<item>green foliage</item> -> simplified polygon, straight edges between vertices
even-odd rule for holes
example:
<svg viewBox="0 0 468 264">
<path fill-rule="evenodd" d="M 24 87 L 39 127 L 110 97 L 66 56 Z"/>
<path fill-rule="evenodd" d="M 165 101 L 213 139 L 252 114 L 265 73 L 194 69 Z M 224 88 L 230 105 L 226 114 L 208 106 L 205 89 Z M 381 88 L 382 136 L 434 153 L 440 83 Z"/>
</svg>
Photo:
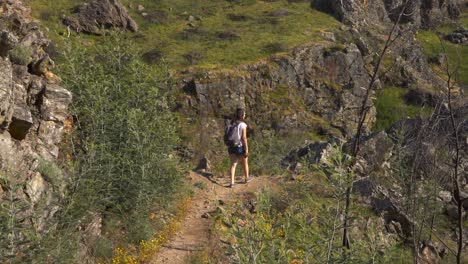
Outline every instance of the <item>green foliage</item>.
<svg viewBox="0 0 468 264">
<path fill-rule="evenodd" d="M 93 256 L 97 257 L 98 258 L 103 258 L 110 259 L 112 256 L 113 252 L 112 241 L 104 236 L 100 236 L 95 242 L 93 246 L 92 251 Z"/>
<path fill-rule="evenodd" d="M 419 115 L 426 115 L 430 110 L 427 108 L 420 107 L 406 104 L 403 97 L 407 92 L 408 90 L 403 88 L 395 87 L 387 87 L 380 91 L 375 102 L 375 106 L 377 110 L 377 121 L 373 129 L 376 131 L 383 130 L 388 128 L 397 121 L 404 118 L 410 118 L 415 117 Z"/>
<path fill-rule="evenodd" d="M 50 183 L 57 189 L 60 185 L 63 185 L 64 180 L 64 176 L 62 171 L 54 162 L 45 160 L 43 159 L 39 159 L 39 165 L 37 169 L 38 172 Z"/>
<path fill-rule="evenodd" d="M 293 148 L 298 146 L 303 143 L 306 138 L 299 136 L 290 135 L 286 136 L 279 135 L 275 132 L 270 130 L 264 130 L 261 134 L 251 138 L 249 138 L 249 168 L 252 175 L 265 175 L 263 174 L 273 175 L 284 174 L 284 169 L 281 165 L 281 161 Z"/>
<path fill-rule="evenodd" d="M 127 229 L 127 238 L 130 243 L 137 244 L 142 241 L 146 241 L 151 239 L 154 234 L 154 230 L 152 225 L 150 219 L 141 212 L 137 212 L 132 215 L 127 221 L 126 231 Z"/>
<path fill-rule="evenodd" d="M 153 226 L 148 217 L 151 208 L 161 208 L 170 201 L 180 184 L 181 174 L 179 163 L 174 150 L 179 141 L 176 121 L 169 109 L 171 100 L 168 92 L 171 84 L 165 65 L 148 66 L 139 61 L 140 53 L 134 51 L 132 43 L 120 35 L 105 36 L 107 45 L 88 50 L 72 43 L 67 43 L 67 49 L 63 54 L 64 61 L 59 66 L 60 75 L 63 79 L 63 85 L 73 92 L 74 100 L 71 110 L 78 120 L 76 130 L 72 136 L 76 145 L 70 173 L 70 184 L 61 200 L 61 210 L 56 213 L 56 227 L 43 236 L 40 247 L 47 253 L 37 257 L 48 263 L 74 263 L 80 240 L 76 227 L 85 225 L 91 220 L 89 212 L 97 212 L 105 218 L 111 215 L 120 223 L 114 227 L 126 231 L 130 241 L 136 243 L 153 235 Z M 63 174 L 55 164 L 41 160 L 37 170 L 56 188 L 64 179 Z M 110 247 L 107 240 L 97 241 L 92 251 L 99 257 L 109 256 Z M 107 239 L 115 239 L 123 232 L 114 230 Z"/>
<path fill-rule="evenodd" d="M 275 54 L 273 53 L 278 53 L 287 51 L 288 48 L 287 47 L 285 44 L 278 42 L 271 42 L 273 43 L 269 43 L 264 46 L 263 50 L 268 53 Z"/>
<path fill-rule="evenodd" d="M 349 156 L 344 153 L 340 145 L 332 145 L 326 152 L 322 164 L 315 166 L 315 172 L 309 171 L 295 182 L 282 184 L 282 191 L 265 189 L 256 193 L 257 201 L 254 213 L 249 212 L 244 206 L 236 206 L 232 210 L 223 212 L 217 224 L 223 239 L 231 242 L 228 248 L 228 252 L 234 260 L 240 263 L 407 263 L 406 254 L 399 244 L 382 237 L 383 227 L 377 217 L 372 215 L 358 215 L 363 209 L 353 210 L 351 215 L 354 237 L 351 250 L 347 250 L 341 246 L 342 222 L 342 217 L 345 204 L 345 189 L 350 186 L 354 178 L 353 173 L 349 168 L 351 160 Z M 343 259 L 344 252 L 348 258 Z"/>
<path fill-rule="evenodd" d="M 82 190 L 91 203 L 98 208 L 112 208 L 118 211 L 131 211 L 136 205 L 147 207 L 156 199 L 167 199 L 178 184 L 180 174 L 177 168 L 177 161 L 173 153 L 178 140 L 174 117 L 168 110 L 167 89 L 169 82 L 166 68 L 147 66 L 137 60 L 139 54 L 130 49 L 132 43 L 120 36 L 110 36 L 108 42 L 112 44 L 102 46 L 91 52 L 72 45 L 65 56 L 67 60 L 61 67 L 64 84 L 75 94 L 72 112 L 79 117 L 79 128 L 77 132 L 80 139 L 82 150 L 78 155 L 79 177 L 82 186 L 94 186 L 88 190 Z"/>
<path fill-rule="evenodd" d="M 437 229 L 444 227 L 440 224 L 440 220 L 434 221 L 442 211 L 442 203 L 438 202 L 438 193 L 442 190 L 442 186 L 448 179 L 444 179 L 444 175 L 424 173 L 424 180 L 417 179 L 419 173 L 414 170 L 420 166 L 419 161 L 420 157 L 415 159 L 413 150 L 410 150 L 406 144 L 405 139 L 406 130 L 402 129 L 395 133 L 395 138 L 396 142 L 391 161 L 391 172 L 390 176 L 402 195 L 400 201 L 403 211 L 412 219 L 418 219 L 410 225 L 413 243 L 419 245 L 420 241 L 429 241 L 433 235 L 434 224 L 437 224 Z M 430 161 L 426 161 L 425 167 L 429 167 Z M 435 154 L 441 154 L 436 150 L 435 150 Z"/>
<path fill-rule="evenodd" d="M 20 45 L 19 45 L 15 47 L 9 52 L 10 60 L 14 63 L 20 65 L 28 65 L 31 60 L 32 52 L 31 48 Z"/>
<path fill-rule="evenodd" d="M 143 16 L 134 8 L 129 8 L 130 13 L 140 26 L 140 32 L 135 34 L 135 46 L 145 51 L 150 51 L 157 47 L 170 65 L 177 68 L 192 65 L 209 68 L 218 65 L 235 65 L 266 57 L 278 51 L 286 51 L 295 46 L 320 39 L 320 32 L 340 24 L 331 16 L 313 9 L 308 1 L 289 1 L 283 0 L 275 1 L 237 0 L 228 1 L 194 0 L 166 0 L 137 2 L 129 0 L 123 0 L 124 6 L 143 4 L 147 15 Z M 64 28 L 61 24 L 61 14 L 70 15 L 72 8 L 81 2 L 76 0 L 58 0 L 52 3 L 46 0 L 33 0 L 31 3 L 34 16 L 39 18 L 45 11 L 49 11 L 43 22 L 53 33 L 53 39 L 60 41 L 59 34 L 64 34 Z M 228 41 L 220 39 L 218 32 L 234 32 L 240 37 Z M 287 10 L 289 15 L 275 18 L 271 13 L 278 10 Z M 187 54 L 203 54 L 199 59 L 188 61 Z M 272 43 L 281 43 L 280 47 L 266 47 Z M 85 39 L 96 40 L 96 36 L 86 36 Z M 180 37 L 189 34 L 188 38 Z"/>
<path fill-rule="evenodd" d="M 206 183 L 205 183 L 201 181 L 196 181 L 198 182 L 195 182 L 194 186 L 197 188 L 204 190 L 208 188 L 207 187 Z"/>
<path fill-rule="evenodd" d="M 450 26 L 448 27 L 443 27 L 435 30 L 440 32 L 442 40 L 448 59 L 450 63 L 450 70 L 452 71 L 456 69 L 455 79 L 459 84 L 464 85 L 468 85 L 468 64 L 463 59 L 468 57 L 468 45 L 460 45 L 454 44 L 448 41 L 443 39 L 445 34 L 452 32 L 456 28 Z M 429 58 L 435 57 L 437 55 L 443 53 L 440 39 L 435 31 L 418 31 L 417 38 L 422 45 L 424 50 L 425 55 Z M 443 71 L 440 75 L 444 75 Z"/>
</svg>

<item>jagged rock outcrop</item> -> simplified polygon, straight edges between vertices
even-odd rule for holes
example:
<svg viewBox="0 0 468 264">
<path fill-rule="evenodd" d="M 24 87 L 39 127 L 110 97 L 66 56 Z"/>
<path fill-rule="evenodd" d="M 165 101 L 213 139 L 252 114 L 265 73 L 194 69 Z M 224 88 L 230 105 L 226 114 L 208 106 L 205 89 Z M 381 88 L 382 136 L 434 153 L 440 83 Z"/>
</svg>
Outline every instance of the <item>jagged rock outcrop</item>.
<svg viewBox="0 0 468 264">
<path fill-rule="evenodd" d="M 458 18 L 461 2 L 457 0 L 444 1 L 432 0 L 410 0 L 406 6 L 398 25 L 393 33 L 393 37 L 400 36 L 389 48 L 382 64 L 381 71 L 387 73 L 380 78 L 384 85 L 405 87 L 417 92 L 412 95 L 419 95 L 419 105 L 426 104 L 433 105 L 434 100 L 424 100 L 435 96 L 446 86 L 432 70 L 422 51 L 421 45 L 416 41 L 415 36 L 420 28 L 430 28 L 438 25 L 449 18 Z M 394 0 L 361 1 L 347 0 L 333 0 L 329 1 L 315 0 L 312 5 L 320 10 L 333 14 L 339 20 L 352 27 L 353 40 L 366 58 L 365 60 L 372 62 L 375 66 L 375 60 L 382 49 L 387 36 L 401 12 L 406 1 Z"/>
<path fill-rule="evenodd" d="M 468 44 L 468 30 L 467 30 L 463 28 L 462 29 L 458 29 L 446 36 L 446 39 L 453 43 L 457 44 L 461 44 L 465 45 Z"/>
<path fill-rule="evenodd" d="M 65 17 L 63 23 L 77 32 L 83 32 L 98 35 L 105 34 L 106 30 L 112 28 L 127 31 L 138 32 L 138 24 L 131 18 L 126 9 L 118 0 L 94 0 L 75 8 L 76 14 L 70 17 Z"/>
<path fill-rule="evenodd" d="M 376 23 L 385 24 L 391 23 L 397 21 L 401 11 L 405 8 L 402 16 L 400 20 L 402 24 L 411 23 L 417 27 L 430 28 L 439 25 L 444 19 L 449 18 L 454 19 L 460 16 L 461 1 L 457 0 L 410 0 L 404 8 L 405 1 L 399 0 L 384 0 L 368 1 L 346 0 L 315 0 L 311 3 L 315 8 L 331 14 L 344 23 L 356 26 L 364 26 L 375 25 Z"/>
<path fill-rule="evenodd" d="M 52 72 L 54 63 L 45 51 L 49 41 L 39 28 L 39 24 L 31 18 L 29 9 L 20 1 L 10 1 L 0 0 L 0 154 L 0 198 L 13 190 L 13 186 L 22 186 L 14 196 L 29 205 L 27 215 L 35 215 L 30 222 L 22 222 L 28 229 L 43 232 L 46 224 L 54 215 L 58 209 L 55 205 L 58 198 L 63 196 L 65 180 L 60 173 L 52 174 L 40 168 L 52 165 L 59 155 L 59 147 L 64 131 L 64 125 L 68 116 L 68 106 L 73 98 L 69 91 L 60 86 L 56 77 Z"/>
<path fill-rule="evenodd" d="M 223 118 L 230 117 L 237 107 L 245 107 L 247 111 L 249 124 L 252 133 L 259 132 L 263 129 L 271 129 L 283 134 L 294 131 L 317 130 L 321 133 L 347 137 L 355 132 L 358 109 L 362 103 L 362 97 L 369 82 L 369 77 L 360 51 L 354 44 L 344 45 L 338 45 L 328 42 L 324 42 L 308 46 L 295 48 L 289 55 L 278 55 L 254 64 L 243 65 L 230 70 L 220 70 L 189 72 L 181 85 L 183 93 L 178 100 L 181 104 L 179 110 L 185 112 L 191 119 L 200 116 L 208 120 L 203 121 L 204 127 L 193 132 L 206 134 L 200 136 L 211 143 L 221 139 L 219 131 L 223 131 L 224 123 Z M 366 129 L 370 128 L 375 120 L 375 109 L 369 101 L 370 112 L 366 121 Z"/>
</svg>

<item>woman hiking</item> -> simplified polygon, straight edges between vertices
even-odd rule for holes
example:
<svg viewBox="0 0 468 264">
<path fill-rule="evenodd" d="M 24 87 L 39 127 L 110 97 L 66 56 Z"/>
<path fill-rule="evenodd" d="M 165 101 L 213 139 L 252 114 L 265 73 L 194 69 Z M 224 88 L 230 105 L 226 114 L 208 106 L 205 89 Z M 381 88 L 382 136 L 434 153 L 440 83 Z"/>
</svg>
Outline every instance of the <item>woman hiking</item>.
<svg viewBox="0 0 468 264">
<path fill-rule="evenodd" d="M 232 188 L 235 186 L 235 172 L 237 164 L 239 160 L 241 161 L 244 173 L 244 183 L 250 182 L 251 178 L 249 178 L 248 157 L 249 151 L 247 137 L 247 125 L 244 121 L 245 117 L 245 110 L 241 108 L 237 108 L 234 118 L 228 128 L 227 136 L 230 140 L 228 143 L 228 151 L 230 158 L 231 162 L 230 171 L 231 183 L 229 187 Z"/>
</svg>

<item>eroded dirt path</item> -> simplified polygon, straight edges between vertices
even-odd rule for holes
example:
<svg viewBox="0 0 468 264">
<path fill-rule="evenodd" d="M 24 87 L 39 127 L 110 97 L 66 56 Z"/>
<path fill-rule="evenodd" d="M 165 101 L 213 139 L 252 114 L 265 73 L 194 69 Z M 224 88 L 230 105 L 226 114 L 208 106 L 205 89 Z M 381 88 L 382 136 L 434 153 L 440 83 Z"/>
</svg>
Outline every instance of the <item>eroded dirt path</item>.
<svg viewBox="0 0 468 264">
<path fill-rule="evenodd" d="M 275 178 L 267 177 L 257 177 L 247 184 L 238 184 L 233 189 L 225 187 L 229 185 L 229 177 L 221 178 L 217 178 L 206 176 L 193 172 L 189 176 L 189 180 L 192 185 L 205 186 L 207 187 L 202 189 L 194 187 L 196 193 L 189 207 L 187 215 L 181 224 L 180 230 L 176 234 L 156 255 L 154 259 L 149 263 L 154 264 L 166 263 L 164 264 L 183 264 L 192 255 L 202 250 L 209 245 L 211 237 L 210 232 L 213 225 L 212 217 L 219 205 L 232 202 L 245 196 L 248 196 L 264 187 L 272 185 L 276 182 Z M 240 177 L 237 182 L 241 181 Z"/>
</svg>

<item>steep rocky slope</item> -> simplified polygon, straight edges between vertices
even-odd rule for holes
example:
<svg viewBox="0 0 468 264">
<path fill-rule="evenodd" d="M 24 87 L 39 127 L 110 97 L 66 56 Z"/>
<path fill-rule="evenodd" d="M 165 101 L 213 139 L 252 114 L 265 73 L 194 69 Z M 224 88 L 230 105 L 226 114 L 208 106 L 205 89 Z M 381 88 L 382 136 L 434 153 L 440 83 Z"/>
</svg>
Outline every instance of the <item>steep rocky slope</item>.
<svg viewBox="0 0 468 264">
<path fill-rule="evenodd" d="M 273 129 L 284 134 L 294 131 L 308 131 L 313 130 L 320 135 L 339 135 L 343 137 L 351 137 L 355 131 L 358 110 L 364 90 L 369 83 L 370 76 L 384 44 L 403 2 L 393 1 L 376 1 L 369 3 L 358 1 L 313 1 L 312 6 L 331 13 L 346 24 L 324 33 L 329 40 L 297 47 L 290 54 L 276 55 L 259 62 L 227 69 L 181 71 L 179 86 L 182 94 L 179 98 L 180 108 L 188 116 L 189 123 L 202 117 L 204 126 L 190 134 L 197 140 L 201 138 L 211 145 L 215 146 L 225 120 L 238 105 L 247 109 L 252 132 L 259 132 L 263 129 Z M 418 28 L 436 25 L 436 20 L 426 20 L 424 14 L 440 14 L 440 18 L 455 18 L 459 12 L 458 2 L 450 2 L 429 5 L 424 1 L 412 1 L 405 14 L 411 14 L 401 20 L 394 35 L 398 37 L 390 47 L 383 59 L 376 91 L 383 86 L 400 86 L 412 91 L 410 100 L 420 105 L 433 105 L 439 92 L 443 90 L 444 83 L 432 70 L 422 51 L 422 46 L 414 39 Z M 375 109 L 369 101 L 370 112 L 365 125 L 368 132 L 377 118 Z M 191 126 L 197 126 L 196 122 L 192 122 Z"/>
<path fill-rule="evenodd" d="M 10 215 L 13 219 L 22 218 L 26 215 L 35 215 L 33 218 L 26 217 L 19 225 L 23 225 L 27 229 L 33 229 L 39 232 L 45 231 L 46 223 L 60 209 L 55 206 L 55 202 L 62 196 L 66 182 L 65 176 L 52 164 L 59 157 L 59 145 L 66 129 L 67 109 L 72 99 L 71 93 L 59 85 L 60 79 L 51 72 L 54 67 L 54 63 L 45 50 L 50 42 L 40 29 L 40 25 L 31 18 L 29 9 L 20 1 L 0 1 L 0 178 L 0 198 L 4 201 L 12 201 L 3 199 L 12 196 L 28 205 L 27 209 L 19 215 Z M 21 238 L 13 235 L 13 239 L 19 242 Z M 53 168 L 54 172 L 49 169 L 46 173 L 46 168 Z M 22 186 L 18 190 L 15 186 Z"/>
<path fill-rule="evenodd" d="M 246 107 L 250 117 L 252 129 L 274 129 L 280 132 L 285 132 L 292 129 L 303 130 L 318 129 L 323 125 L 322 133 L 327 134 L 337 133 L 347 136 L 351 135 L 355 127 L 356 111 L 364 91 L 362 88 L 370 81 L 360 50 L 353 44 L 345 45 L 337 45 L 331 42 L 324 42 L 297 48 L 290 54 L 278 55 L 258 63 L 236 67 L 232 70 L 225 70 L 191 73 L 192 78 L 185 79 L 184 93 L 185 101 L 183 106 L 190 117 L 193 113 L 213 118 L 213 123 L 218 120 L 220 126 L 224 125 L 222 119 L 230 116 L 231 112 L 237 107 Z M 368 121 L 370 127 L 375 118 L 375 109 Z M 214 126 L 208 129 L 220 131 L 219 127 Z"/>
<path fill-rule="evenodd" d="M 354 135 L 361 101 L 387 33 L 401 7 L 402 1 L 374 1 L 372 6 L 365 1 L 344 1 L 313 1 L 313 6 L 336 16 L 344 24 L 322 33 L 322 41 L 298 46 L 290 52 L 285 52 L 254 62 L 227 68 L 220 67 L 210 70 L 193 68 L 178 71 L 173 77 L 177 79 L 177 105 L 175 110 L 181 114 L 186 133 L 190 136 L 188 144 L 195 142 L 203 146 L 198 150 L 211 158 L 221 153 L 221 135 L 225 121 L 238 106 L 247 108 L 250 135 L 260 134 L 264 130 L 273 130 L 286 137 L 294 132 L 306 134 L 311 131 L 319 136 L 349 139 Z M 5 179 L 1 182 L 0 196 L 15 195 L 29 206 L 27 212 L 39 216 L 21 223 L 31 229 L 45 231 L 46 224 L 60 208 L 55 205 L 57 200 L 62 198 L 67 177 L 52 164 L 59 156 L 59 146 L 64 133 L 69 127 L 67 108 L 72 98 L 71 94 L 60 85 L 60 79 L 52 73 L 54 62 L 46 52 L 49 43 L 37 22 L 31 18 L 30 11 L 20 1 L 0 0 L 0 175 Z M 433 27 L 444 17 L 457 18 L 459 11 L 457 1 L 413 1 L 409 15 L 405 16 L 397 32 L 402 36 L 390 49 L 383 66 L 385 74 L 379 76 L 376 88 L 391 85 L 412 89 L 415 102 L 433 105 L 444 84 L 431 69 L 414 37 L 418 29 Z M 359 169 L 363 176 L 379 171 L 388 159 L 395 143 L 384 132 L 367 137 Z M 398 210 L 398 205 L 386 188 L 372 188 L 372 199 L 389 200 L 394 203 L 385 208 L 387 229 L 413 221 Z M 366 133 L 370 131 L 376 119 L 376 111 L 371 100 L 368 106 L 370 110 L 365 126 Z M 100 234 L 100 216 L 90 226 L 82 228 L 96 234 Z M 68 24 L 78 32 L 79 27 L 76 19 Z M 323 151 L 324 143 L 315 143 L 313 147 Z M 297 167 L 296 160 L 292 159 L 292 167 Z M 17 192 L 13 192 L 15 184 L 20 187 Z M 60 172 L 51 174 L 50 167 Z M 130 30 L 136 31 L 136 26 L 130 26 Z M 91 11 L 84 6 L 81 10 Z M 97 25 L 90 25 L 95 31 Z M 314 153 L 317 158 L 322 153 Z"/>
<path fill-rule="evenodd" d="M 324 11 L 332 13 L 337 18 L 345 23 L 362 26 L 369 26 L 378 23 L 388 23 L 396 21 L 406 1 L 396 0 L 359 1 L 342 0 L 313 0 L 312 2 L 315 7 Z M 402 17 L 402 22 L 407 23 L 412 23 L 416 27 L 430 28 L 438 25 L 448 18 L 455 19 L 459 17 L 461 12 L 461 7 L 462 1 L 458 0 L 412 0 L 407 7 Z"/>
</svg>

